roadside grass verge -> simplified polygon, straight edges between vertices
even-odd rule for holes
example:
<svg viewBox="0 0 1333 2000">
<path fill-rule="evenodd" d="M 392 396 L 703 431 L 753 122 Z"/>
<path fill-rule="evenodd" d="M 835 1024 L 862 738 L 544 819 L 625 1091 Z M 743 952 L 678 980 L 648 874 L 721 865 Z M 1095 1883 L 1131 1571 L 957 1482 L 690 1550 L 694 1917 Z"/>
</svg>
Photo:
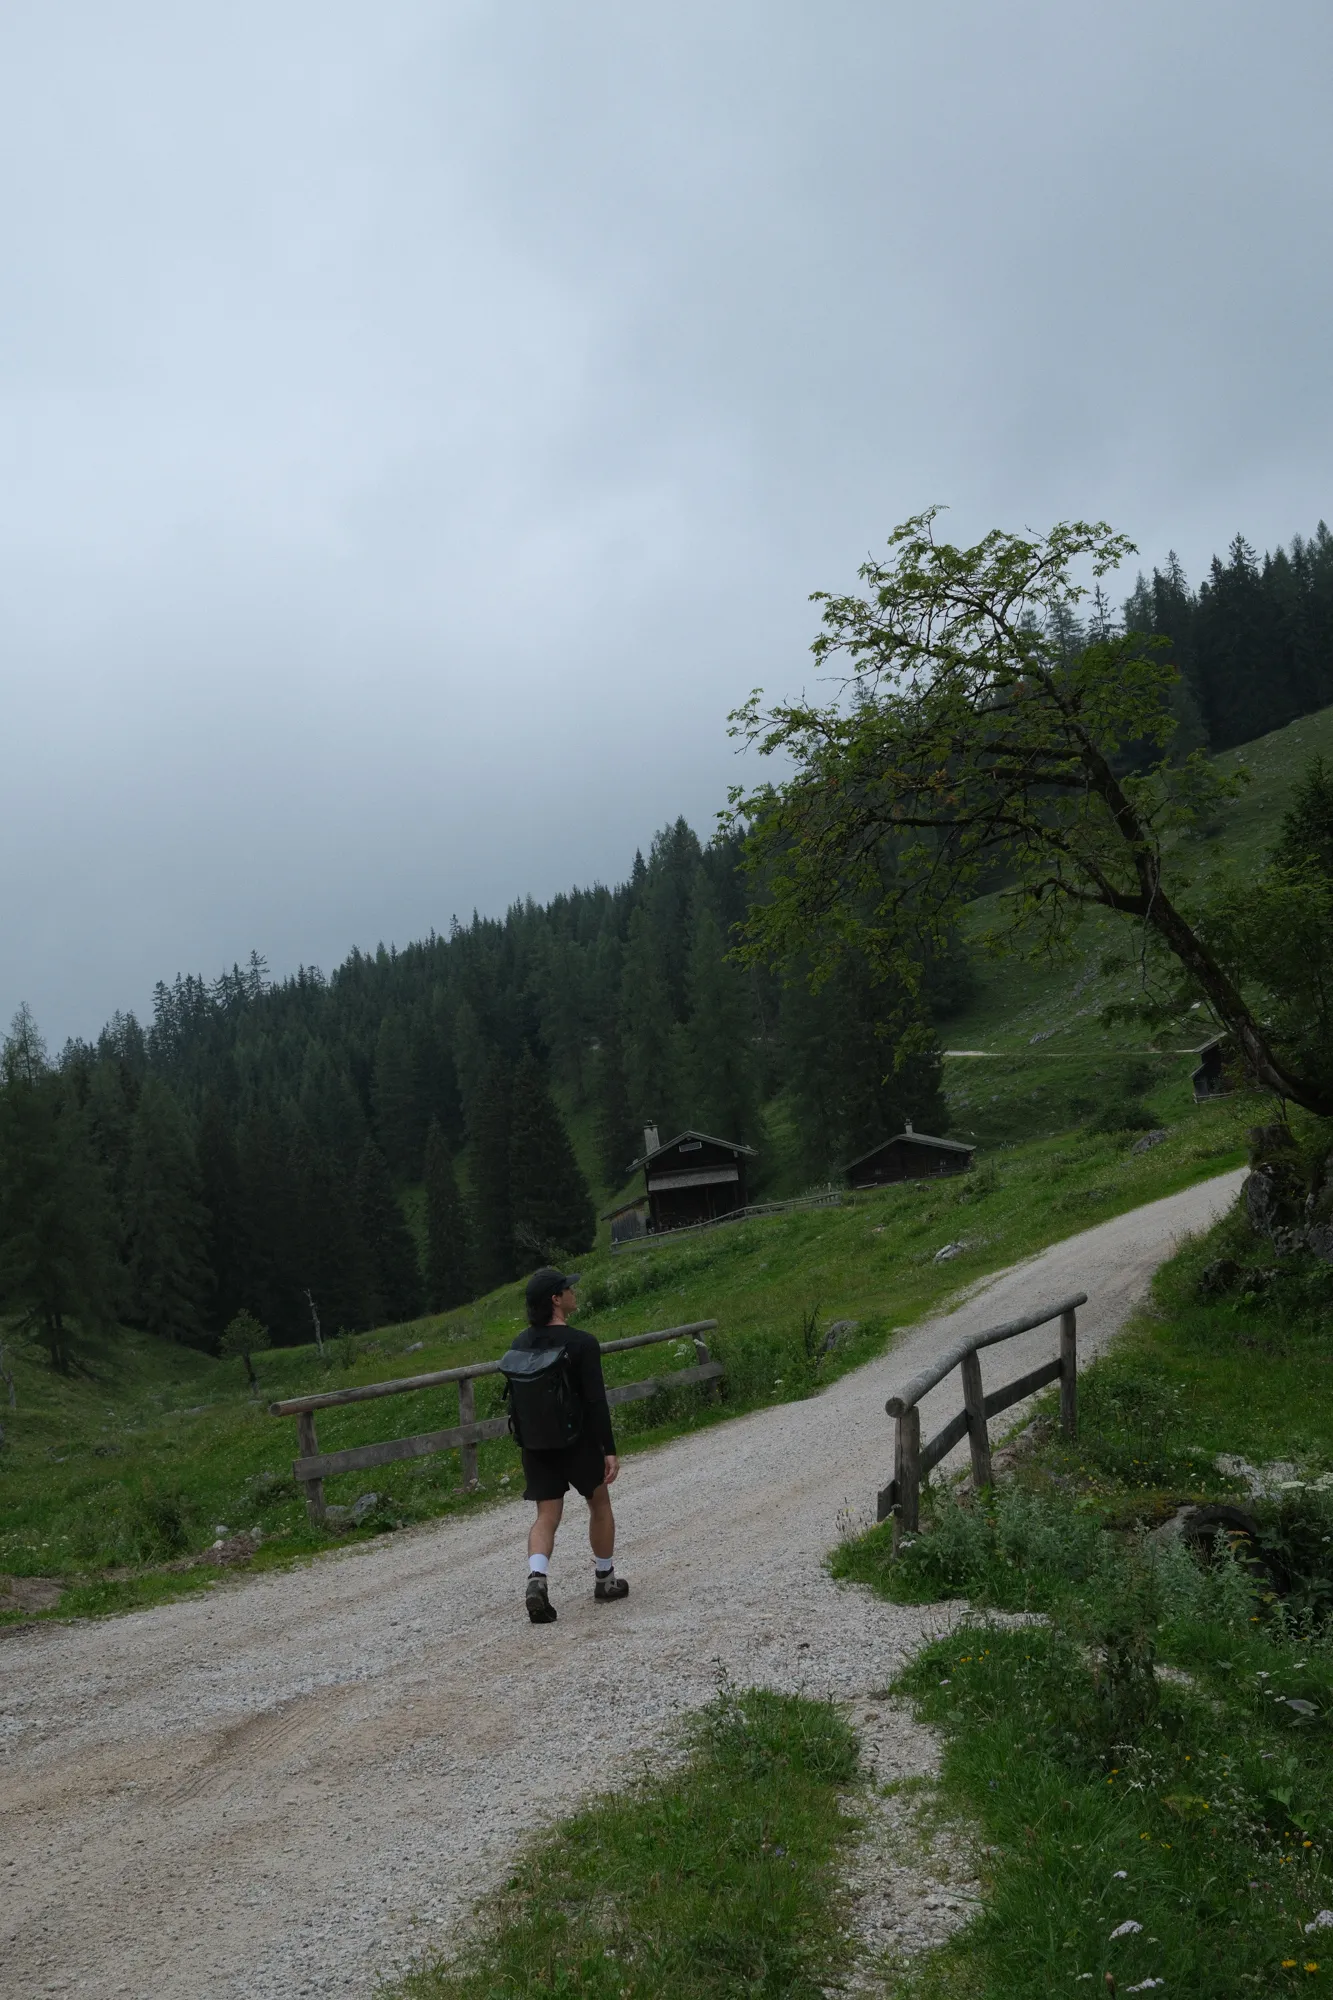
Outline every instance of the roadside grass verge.
<svg viewBox="0 0 1333 2000">
<path fill-rule="evenodd" d="M 1009 1486 L 971 1502 L 936 1489 L 923 1531 L 894 1560 L 883 1528 L 837 1550 L 832 1568 L 901 1602 L 966 1596 L 983 1616 L 917 1657 L 899 1684 L 943 1735 L 942 1802 L 972 1822 L 985 1849 L 983 1915 L 916 1969 L 901 1991 L 925 1999 L 1019 2000 L 1079 1989 L 1155 1991 L 1184 2000 L 1322 1990 L 1333 1983 L 1333 1867 L 1333 1491 L 1320 1483 L 1333 1460 L 1333 1322 L 1322 1296 L 1333 1276 L 1300 1266 L 1226 1300 L 1200 1294 L 1203 1268 L 1238 1245 L 1245 1225 L 1232 1217 L 1162 1269 L 1153 1306 L 1080 1381 L 1080 1438 L 1069 1446 L 1052 1427 Z M 1184 1502 L 1240 1505 L 1259 1525 L 1252 1543 L 1217 1537 L 1193 1551 L 1177 1537 L 1153 1532 Z M 1217 1454 L 1299 1462 L 1298 1481 L 1259 1501 L 1212 1463 Z M 986 1624 L 985 1607 L 1045 1614 L 1021 1629 Z"/>
<path fill-rule="evenodd" d="M 728 1372 L 718 1401 L 689 1389 L 618 1410 L 617 1433 L 629 1453 L 757 1407 L 801 1398 L 883 1351 L 897 1331 L 942 1305 L 958 1288 L 1084 1227 L 1239 1163 L 1243 1128 L 1255 1118 L 1252 1101 L 1238 1098 L 1181 1111 L 1161 1145 L 1136 1154 L 1134 1134 L 1076 1133 L 983 1157 L 971 1175 L 859 1195 L 842 1206 L 754 1220 L 679 1243 L 584 1259 L 579 1320 L 603 1340 L 709 1317 L 720 1323 L 710 1343 Z M 267 1402 L 303 1392 L 427 1372 L 501 1354 L 523 1320 L 521 1288 L 512 1285 L 452 1314 L 329 1341 L 322 1358 L 311 1347 L 274 1350 L 256 1357 L 260 1396 L 247 1393 L 241 1365 L 133 1336 L 85 1351 L 82 1374 L 62 1379 L 32 1357 L 15 1358 L 18 1409 L 2 1414 L 7 1439 L 0 1453 L 0 1573 L 57 1578 L 70 1590 L 56 1615 L 128 1609 L 198 1584 L 164 1566 L 206 1551 L 221 1533 L 261 1531 L 261 1567 L 313 1554 L 329 1543 L 309 1522 L 290 1474 L 296 1425 L 268 1416 Z M 381 1497 L 364 1535 L 487 1504 L 517 1484 L 518 1455 L 506 1439 L 480 1447 L 480 1494 L 461 1494 L 456 1454 L 411 1461 L 326 1482 L 330 1502 L 347 1504 L 368 1488 Z M 330 1450 L 456 1423 L 456 1392 L 436 1390 L 321 1413 L 319 1443 Z M 608 1379 L 619 1381 L 692 1363 L 693 1350 L 665 1348 L 607 1358 Z M 500 1412 L 498 1381 L 477 1383 L 478 1416 Z"/>
<path fill-rule="evenodd" d="M 388 1991 L 404 2000 L 491 2000 L 500 1995 L 560 1994 L 587 2000 L 724 2000 L 742 1994 L 761 2000 L 819 2000 L 847 1956 L 838 1863 L 857 1826 L 846 1797 L 858 1778 L 856 1741 L 851 1728 L 831 1705 L 759 1690 L 724 1691 L 689 1723 L 689 1757 L 666 1774 L 644 1777 L 626 1791 L 596 1803 L 531 1844 L 481 1920 L 481 1934 L 457 1959 L 423 1964 Z"/>
</svg>

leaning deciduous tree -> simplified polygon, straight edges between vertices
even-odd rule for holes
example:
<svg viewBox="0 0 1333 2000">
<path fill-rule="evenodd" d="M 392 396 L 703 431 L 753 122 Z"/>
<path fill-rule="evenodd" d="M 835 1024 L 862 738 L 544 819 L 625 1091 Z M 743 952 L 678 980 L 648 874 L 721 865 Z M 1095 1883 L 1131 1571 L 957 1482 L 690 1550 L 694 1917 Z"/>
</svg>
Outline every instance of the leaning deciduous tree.
<svg viewBox="0 0 1333 2000">
<path fill-rule="evenodd" d="M 1075 606 L 1134 546 L 1104 524 L 1066 523 L 1033 540 L 995 530 L 970 549 L 936 541 L 933 509 L 894 530 L 888 561 L 863 566 L 864 595 L 818 594 L 824 626 L 812 649 L 821 666 L 847 668 L 833 700 L 763 707 L 759 691 L 733 718 L 733 732 L 795 766 L 784 782 L 732 794 L 732 815 L 750 825 L 748 860 L 770 892 L 748 920 L 747 949 L 759 959 L 786 959 L 813 948 L 825 972 L 851 946 L 911 985 L 918 980 L 922 941 L 938 943 L 964 904 L 1002 874 L 1012 924 L 993 941 L 1002 949 L 1059 947 L 1080 914 L 1105 909 L 1139 925 L 1171 953 L 1231 1036 L 1254 1079 L 1322 1115 L 1333 1114 L 1333 1093 L 1277 1051 L 1224 962 L 1180 906 L 1184 880 L 1170 862 L 1171 835 L 1213 810 L 1231 788 L 1202 755 L 1169 760 L 1175 671 L 1151 639 L 1105 631 L 1072 653 L 1062 640 Z"/>
</svg>

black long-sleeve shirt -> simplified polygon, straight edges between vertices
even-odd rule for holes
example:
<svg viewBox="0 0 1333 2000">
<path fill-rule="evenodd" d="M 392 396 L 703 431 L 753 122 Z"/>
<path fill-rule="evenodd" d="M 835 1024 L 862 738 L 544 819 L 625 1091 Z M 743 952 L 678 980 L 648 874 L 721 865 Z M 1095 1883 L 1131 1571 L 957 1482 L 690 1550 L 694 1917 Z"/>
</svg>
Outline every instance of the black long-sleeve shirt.
<svg viewBox="0 0 1333 2000">
<path fill-rule="evenodd" d="M 584 1441 L 597 1442 L 606 1454 L 617 1455 L 602 1369 L 600 1344 L 593 1335 L 569 1325 L 554 1325 L 526 1328 L 513 1342 L 515 1349 L 526 1350 L 562 1345 L 566 1348 L 571 1372 L 585 1412 Z"/>
</svg>

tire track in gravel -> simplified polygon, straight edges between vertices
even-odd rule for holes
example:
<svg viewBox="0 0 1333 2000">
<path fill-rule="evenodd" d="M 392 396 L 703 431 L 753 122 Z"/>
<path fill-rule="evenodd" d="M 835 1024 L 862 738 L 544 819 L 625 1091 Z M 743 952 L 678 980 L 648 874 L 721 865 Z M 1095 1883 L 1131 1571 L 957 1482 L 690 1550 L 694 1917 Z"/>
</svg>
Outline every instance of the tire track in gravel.
<svg viewBox="0 0 1333 2000">
<path fill-rule="evenodd" d="M 10 1628 L 0 1636 L 0 1987 L 16 2000 L 57 1992 L 167 2000 L 293 2000 L 298 1994 L 369 2000 L 376 1975 L 446 1937 L 475 1897 L 500 1877 L 518 1839 L 652 1757 L 675 1715 L 708 1699 L 723 1668 L 736 1680 L 860 1701 L 881 1691 L 905 1659 L 954 1620 L 952 1607 L 894 1607 L 829 1580 L 822 1563 L 846 1511 L 867 1518 L 892 1453 L 884 1398 L 961 1332 L 1080 1289 L 1091 1296 L 1079 1319 L 1083 1359 L 1107 1343 L 1175 1243 L 1225 1209 L 1243 1177 L 1235 1172 L 1105 1223 L 977 1286 L 957 1310 L 910 1329 L 881 1357 L 807 1402 L 770 1408 L 629 1460 L 617 1490 L 621 1559 L 633 1589 L 623 1605 L 594 1606 L 580 1521 L 572 1513 L 552 1572 L 558 1624 L 532 1628 L 520 1607 L 527 1508 L 520 1502 L 336 1552 L 303 1569 L 241 1579 L 206 1596 L 107 1621 Z M 984 1355 L 987 1386 L 1025 1371 L 1053 1350 L 1049 1328 Z M 886 1754 L 919 1769 L 929 1749 L 908 1717 L 885 1713 Z M 937 1391 L 922 1409 L 926 1436 L 953 1408 L 954 1390 Z"/>
</svg>

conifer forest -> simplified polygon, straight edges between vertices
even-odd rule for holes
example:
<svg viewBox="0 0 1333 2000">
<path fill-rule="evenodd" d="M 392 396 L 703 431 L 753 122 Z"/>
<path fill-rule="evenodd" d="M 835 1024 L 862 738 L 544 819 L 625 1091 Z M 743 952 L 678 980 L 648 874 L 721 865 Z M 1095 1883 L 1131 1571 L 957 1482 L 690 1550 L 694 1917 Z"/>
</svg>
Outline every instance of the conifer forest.
<svg viewBox="0 0 1333 2000">
<path fill-rule="evenodd" d="M 733 948 L 763 874 L 747 868 L 741 829 L 704 841 L 681 819 L 660 831 L 620 885 L 573 890 L 540 907 L 530 900 L 400 949 L 356 950 L 328 976 L 312 967 L 273 981 L 260 957 L 213 980 L 189 974 L 156 986 L 150 1022 L 118 1013 L 95 1039 L 50 1052 L 25 1008 L 12 1024 L 0 1090 L 0 1305 L 21 1314 L 56 1366 L 68 1365 L 75 1328 L 121 1325 L 212 1349 L 243 1312 L 279 1343 L 297 1343 L 456 1306 L 541 1261 L 576 1257 L 594 1242 L 598 1199 L 623 1188 L 649 1122 L 665 1137 L 686 1126 L 759 1147 L 752 1185 L 762 1196 L 821 1182 L 909 1118 L 923 1131 L 947 1131 L 937 1030 L 969 991 L 969 964 L 957 937 L 932 942 L 914 993 L 851 953 L 825 983 L 813 987 L 802 964 L 742 964 Z M 1176 668 L 1177 749 L 1228 749 L 1333 702 L 1333 538 L 1324 528 L 1261 560 L 1240 537 L 1193 590 L 1175 558 L 1137 582 L 1123 609 L 1123 627 L 1159 638 Z M 1086 628 L 1069 621 L 1059 640 L 1076 648 L 1113 619 L 1100 597 Z M 911 1020 L 914 1052 L 895 1066 L 890 1049 Z"/>
</svg>

